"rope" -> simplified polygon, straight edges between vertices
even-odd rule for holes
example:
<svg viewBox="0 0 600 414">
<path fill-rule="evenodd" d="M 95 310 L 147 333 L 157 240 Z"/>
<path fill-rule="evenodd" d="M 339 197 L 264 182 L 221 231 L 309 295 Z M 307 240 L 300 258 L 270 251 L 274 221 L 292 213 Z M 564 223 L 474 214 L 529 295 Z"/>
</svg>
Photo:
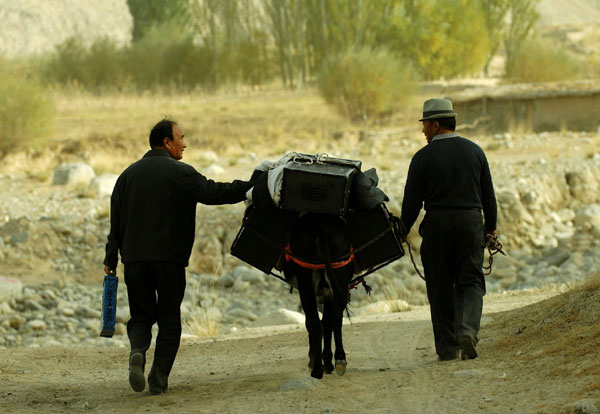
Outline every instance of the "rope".
<svg viewBox="0 0 600 414">
<path fill-rule="evenodd" d="M 413 254 L 411 245 L 407 238 L 406 240 L 405 238 L 404 243 L 407 245 L 412 264 L 415 270 L 421 279 L 425 281 L 426 280 L 422 273 L 419 270 L 415 261 Z"/>
<path fill-rule="evenodd" d="M 364 279 L 367 275 L 359 277 L 359 280 L 356 280 L 348 285 L 348 290 L 357 289 L 358 284 L 362 284 L 363 287 L 368 295 L 370 295 L 372 290 L 372 288 L 368 285 Z"/>
<path fill-rule="evenodd" d="M 483 266 L 484 271 L 485 269 L 484 275 L 488 275 L 492 273 L 493 257 L 495 254 L 500 253 L 506 257 L 506 253 L 502 250 L 502 244 L 498 241 L 496 233 L 488 233 L 486 236 L 486 241 L 483 247 L 487 249 L 489 255 L 488 260 L 488 266 Z"/>
</svg>

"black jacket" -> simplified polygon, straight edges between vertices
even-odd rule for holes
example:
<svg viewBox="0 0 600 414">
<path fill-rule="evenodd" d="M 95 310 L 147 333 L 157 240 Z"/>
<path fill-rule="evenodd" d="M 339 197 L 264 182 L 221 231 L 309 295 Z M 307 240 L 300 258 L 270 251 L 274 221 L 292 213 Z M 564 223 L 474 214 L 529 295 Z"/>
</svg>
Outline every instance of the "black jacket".
<svg viewBox="0 0 600 414">
<path fill-rule="evenodd" d="M 486 233 L 496 229 L 497 213 L 496 200 L 491 175 L 486 157 L 483 151 L 478 145 L 467 139 L 457 136 L 432 141 L 416 153 L 411 161 L 405 187 L 401 219 L 407 233 L 417 219 L 420 209 L 424 206 L 425 210 L 446 209 L 456 210 L 465 209 L 483 209 Z"/>
<path fill-rule="evenodd" d="M 198 202 L 211 205 L 236 203 L 244 200 L 246 192 L 253 186 L 250 182 L 236 180 L 231 183 L 223 183 L 212 181 L 196 171 L 192 166 L 176 160 L 165 150 L 150 150 L 138 161 L 129 166 L 120 176 L 117 181 L 111 197 L 111 226 L 107 244 L 104 264 L 114 269 L 117 265 L 119 249 L 122 263 L 146 261 L 162 261 L 173 262 L 187 267 L 195 236 L 196 205 Z"/>
</svg>

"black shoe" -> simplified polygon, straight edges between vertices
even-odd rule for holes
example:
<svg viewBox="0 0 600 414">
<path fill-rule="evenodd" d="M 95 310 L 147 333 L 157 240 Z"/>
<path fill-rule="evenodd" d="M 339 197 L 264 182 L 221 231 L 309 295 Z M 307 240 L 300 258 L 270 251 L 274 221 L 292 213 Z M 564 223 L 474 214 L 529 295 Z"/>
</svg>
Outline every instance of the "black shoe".
<svg viewBox="0 0 600 414">
<path fill-rule="evenodd" d="M 157 378 L 155 367 L 154 369 L 154 365 L 148 376 L 148 388 L 151 395 L 158 395 L 162 394 L 166 392 L 168 387 L 168 379 L 160 380 Z"/>
<path fill-rule="evenodd" d="M 475 344 L 474 339 L 467 335 L 463 335 L 459 337 L 459 342 L 461 349 L 461 359 L 464 360 L 475 359 L 478 355 L 475 348 Z"/>
<path fill-rule="evenodd" d="M 146 384 L 144 374 L 144 356 L 140 353 L 134 353 L 130 356 L 129 373 L 129 382 L 132 388 L 136 392 L 142 392 L 145 388 Z"/>
<path fill-rule="evenodd" d="M 159 395 L 164 393 L 167 391 L 167 387 L 161 387 L 150 385 L 149 386 L 149 393 L 152 395 Z"/>
<path fill-rule="evenodd" d="M 445 353 L 447 354 L 438 355 L 438 361 L 450 361 L 454 360 L 458 358 L 458 351 L 453 351 L 455 352 Z"/>
</svg>

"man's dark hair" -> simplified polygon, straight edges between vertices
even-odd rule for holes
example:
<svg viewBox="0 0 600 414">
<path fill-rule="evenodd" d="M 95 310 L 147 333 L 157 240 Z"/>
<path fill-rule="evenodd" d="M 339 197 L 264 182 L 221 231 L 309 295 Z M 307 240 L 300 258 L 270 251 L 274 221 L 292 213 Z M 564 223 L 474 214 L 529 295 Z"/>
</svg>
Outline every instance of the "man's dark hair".
<svg viewBox="0 0 600 414">
<path fill-rule="evenodd" d="M 449 118 L 440 118 L 433 120 L 440 124 L 440 126 L 451 131 L 455 131 L 456 127 L 456 118 L 451 117 Z"/>
<path fill-rule="evenodd" d="M 150 147 L 152 148 L 159 147 L 163 145 L 163 138 L 167 137 L 171 140 L 174 140 L 173 133 L 173 125 L 178 124 L 174 121 L 166 118 L 157 123 L 152 129 L 150 133 L 149 139 Z"/>
</svg>

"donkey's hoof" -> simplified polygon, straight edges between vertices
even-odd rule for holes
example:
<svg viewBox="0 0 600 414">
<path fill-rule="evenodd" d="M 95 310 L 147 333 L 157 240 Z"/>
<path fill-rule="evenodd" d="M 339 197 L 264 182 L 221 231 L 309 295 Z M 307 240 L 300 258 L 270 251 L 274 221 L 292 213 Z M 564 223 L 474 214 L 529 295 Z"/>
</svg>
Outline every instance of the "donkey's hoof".
<svg viewBox="0 0 600 414">
<path fill-rule="evenodd" d="M 345 359 L 343 360 L 336 360 L 335 363 L 335 370 L 338 375 L 340 375 L 340 376 L 345 374 L 347 365 L 347 361 Z"/>
<path fill-rule="evenodd" d="M 345 360 L 336 360 L 335 363 L 335 369 L 337 374 L 341 376 L 342 375 L 344 375 L 346 371 L 347 361 Z"/>
<path fill-rule="evenodd" d="M 318 379 L 322 379 L 323 377 L 323 369 L 317 370 L 319 369 L 313 369 L 311 372 L 311 377 Z"/>
<path fill-rule="evenodd" d="M 330 363 L 332 362 L 326 362 L 328 363 L 324 363 L 324 373 L 327 374 L 331 374 L 335 368 L 334 368 L 333 364 Z"/>
</svg>

